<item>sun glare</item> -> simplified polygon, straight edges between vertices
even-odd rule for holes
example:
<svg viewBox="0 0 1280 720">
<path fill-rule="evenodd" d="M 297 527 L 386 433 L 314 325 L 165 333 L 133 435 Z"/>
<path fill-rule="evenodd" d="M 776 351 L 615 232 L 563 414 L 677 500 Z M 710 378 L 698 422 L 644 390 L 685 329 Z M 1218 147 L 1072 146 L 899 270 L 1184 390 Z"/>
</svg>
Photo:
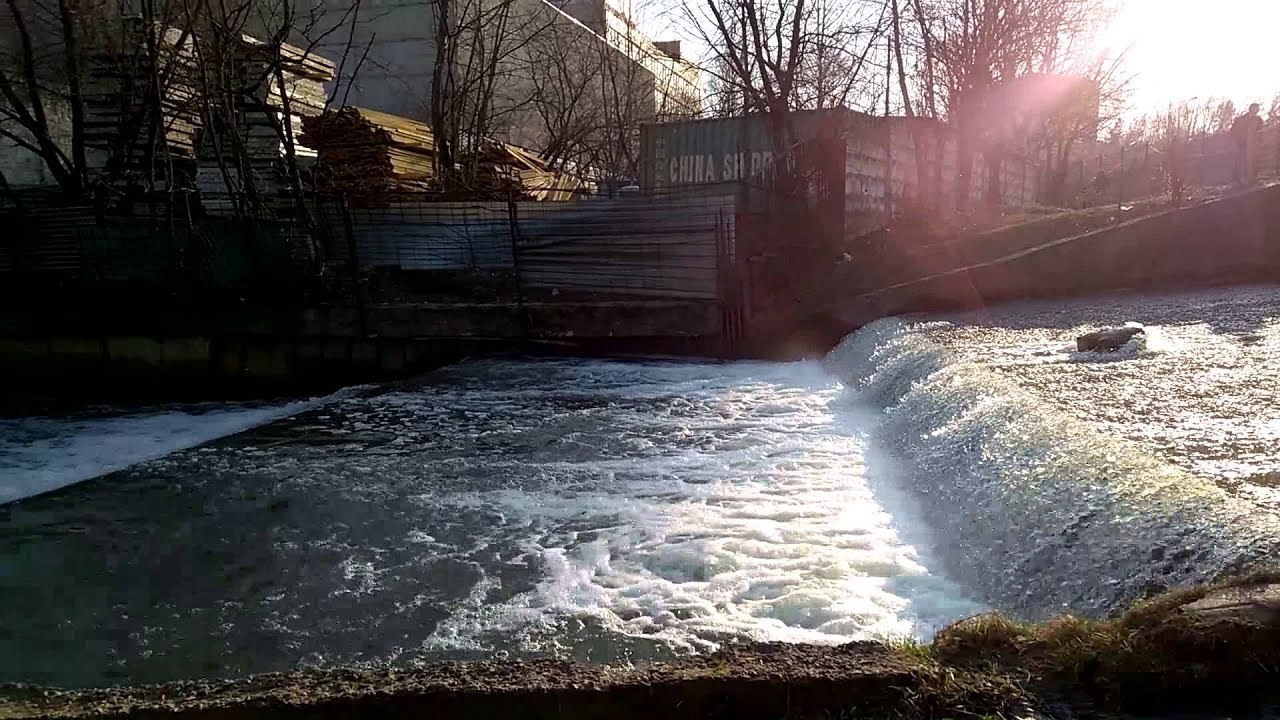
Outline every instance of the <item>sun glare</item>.
<svg viewBox="0 0 1280 720">
<path fill-rule="evenodd" d="M 1250 102 L 1261 102 L 1265 108 L 1280 89 L 1280 55 L 1272 38 L 1280 22 L 1280 0 L 1121 0 L 1122 7 L 1111 27 L 1098 38 L 1101 47 L 1113 50 L 1129 47 L 1126 66 L 1132 77 L 1132 104 L 1134 113 L 1143 113 L 1184 100 L 1223 97 L 1233 99 L 1239 107 Z"/>
</svg>

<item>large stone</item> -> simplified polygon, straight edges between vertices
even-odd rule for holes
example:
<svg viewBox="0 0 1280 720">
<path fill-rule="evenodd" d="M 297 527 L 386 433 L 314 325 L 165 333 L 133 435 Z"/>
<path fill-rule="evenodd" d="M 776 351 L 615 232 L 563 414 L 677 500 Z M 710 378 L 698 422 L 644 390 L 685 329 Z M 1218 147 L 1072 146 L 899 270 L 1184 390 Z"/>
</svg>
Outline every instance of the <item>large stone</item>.
<svg viewBox="0 0 1280 720">
<path fill-rule="evenodd" d="M 49 344 L 44 340 L 22 340 L 0 339 L 0 367 L 25 371 L 47 369 L 50 353 Z"/>
<path fill-rule="evenodd" d="M 1146 333 L 1142 327 L 1126 326 L 1128 327 L 1113 328 L 1097 331 L 1076 337 L 1078 352 L 1110 352 L 1118 349 L 1130 341 L 1134 336 Z"/>
<path fill-rule="evenodd" d="M 208 372 L 210 365 L 210 342 L 207 338 L 199 337 L 172 338 L 162 341 L 161 352 L 164 365 L 167 371 L 202 373 Z"/>
<path fill-rule="evenodd" d="M 1181 607 L 1183 613 L 1205 620 L 1216 622 L 1230 622 L 1274 627 L 1280 624 L 1280 585 L 1272 583 L 1257 583 L 1248 585 L 1226 587 L 1215 591 L 1196 601 Z"/>
<path fill-rule="evenodd" d="M 248 346 L 245 356 L 245 362 L 244 373 L 250 377 L 259 378 L 277 378 L 289 375 L 290 369 L 288 346 L 283 343 L 268 343 L 263 345 L 252 344 Z"/>
</svg>

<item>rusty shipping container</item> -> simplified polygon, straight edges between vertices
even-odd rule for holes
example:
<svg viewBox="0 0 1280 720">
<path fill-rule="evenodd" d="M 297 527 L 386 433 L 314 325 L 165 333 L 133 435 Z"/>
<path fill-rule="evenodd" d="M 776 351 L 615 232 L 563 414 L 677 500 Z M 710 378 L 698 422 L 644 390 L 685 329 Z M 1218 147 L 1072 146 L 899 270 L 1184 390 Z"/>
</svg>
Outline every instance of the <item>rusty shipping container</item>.
<svg viewBox="0 0 1280 720">
<path fill-rule="evenodd" d="M 840 198 L 842 235 L 855 238 L 884 226 L 892 215 L 914 205 L 948 213 L 963 203 L 957 196 L 957 143 L 953 132 L 940 122 L 920 118 L 878 117 L 847 110 L 795 112 L 792 153 L 824 159 L 823 176 L 843 178 L 842 187 L 832 186 L 823 195 Z M 642 126 L 641 140 L 641 186 L 647 189 L 677 188 L 726 183 L 754 185 L 752 181 L 764 177 L 779 154 L 770 138 L 766 114 Z M 1025 205 L 1035 200 L 1037 170 L 1026 156 L 1010 152 L 1001 168 L 1003 202 L 1009 206 Z M 982 197 L 987 175 L 980 156 L 975 160 L 969 201 Z M 809 155 L 797 149 L 817 151 Z"/>
<path fill-rule="evenodd" d="M 647 189 L 677 188 L 729 183 L 756 186 L 782 154 L 820 159 L 820 174 L 829 186 L 820 191 L 825 203 L 835 203 L 842 234 L 859 234 L 884 223 L 886 175 L 889 138 L 888 126 L 883 119 L 844 109 L 795 112 L 791 145 L 781 151 L 773 145 L 767 114 L 644 125 L 641 130 L 641 186 Z"/>
<path fill-rule="evenodd" d="M 796 112 L 792 120 L 793 148 L 775 148 L 771 138 L 767 114 L 643 125 L 641 135 L 641 186 L 647 188 L 673 187 L 742 181 L 762 176 L 772 165 L 774 158 L 805 143 L 853 140 L 855 142 L 873 140 L 870 135 L 882 130 L 880 119 L 851 111 L 840 109 Z"/>
</svg>

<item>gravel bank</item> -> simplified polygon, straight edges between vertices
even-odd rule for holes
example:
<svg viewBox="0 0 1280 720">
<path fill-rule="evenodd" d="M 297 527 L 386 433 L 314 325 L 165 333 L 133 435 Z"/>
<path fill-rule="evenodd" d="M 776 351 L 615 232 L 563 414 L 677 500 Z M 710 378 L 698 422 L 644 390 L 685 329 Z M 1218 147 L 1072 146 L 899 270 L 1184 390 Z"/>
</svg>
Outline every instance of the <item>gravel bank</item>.
<svg viewBox="0 0 1280 720">
<path fill-rule="evenodd" d="M 875 717 L 936 715 L 966 708 L 999 715 L 1021 706 L 1022 697 L 1012 684 L 994 675 L 944 668 L 921 654 L 870 643 L 855 643 L 835 648 L 797 645 L 755 645 L 675 663 L 628 668 L 547 662 L 517 663 L 447 663 L 416 670 L 345 670 L 268 674 L 231 682 L 186 682 L 147 687 L 72 691 L 11 687 L 0 692 L 0 718 L 216 717 L 226 719 L 300 717 L 314 718 L 414 716 L 429 717 L 614 718 L 755 718 L 812 717 L 853 712 Z"/>
</svg>

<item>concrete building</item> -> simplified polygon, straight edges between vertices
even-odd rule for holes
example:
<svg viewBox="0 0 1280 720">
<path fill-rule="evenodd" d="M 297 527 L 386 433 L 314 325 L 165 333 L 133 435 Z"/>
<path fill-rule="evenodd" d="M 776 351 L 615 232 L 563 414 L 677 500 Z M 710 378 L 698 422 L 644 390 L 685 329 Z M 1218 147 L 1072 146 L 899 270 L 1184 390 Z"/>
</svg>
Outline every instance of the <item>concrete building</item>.
<svg viewBox="0 0 1280 720">
<path fill-rule="evenodd" d="M 541 152 L 552 149 L 569 159 L 561 146 L 605 132 L 602 128 L 637 128 L 640 123 L 695 115 L 702 109 L 697 68 L 679 57 L 679 43 L 654 43 L 638 31 L 617 0 L 570 0 L 561 8 L 542 0 L 450 0 L 454 17 L 485 19 L 477 24 L 483 32 L 464 39 L 464 56 L 493 58 L 496 71 L 490 73 L 493 104 L 484 134 Z M 420 0 L 255 0 L 259 3 L 244 31 L 268 37 L 291 12 L 294 31 L 289 41 L 333 61 L 339 68 L 333 91 L 333 106 L 354 105 L 429 122 L 437 41 L 433 3 Z M 7 139 L 0 143 L 0 168 L 12 184 L 47 184 L 50 180 L 41 161 Z M 133 13 L 132 0 L 97 0 L 108 26 Z M 12 59 L 16 38 L 0 31 L 0 59 Z"/>
<path fill-rule="evenodd" d="M 680 41 L 653 41 L 637 28 L 631 10 L 631 0 L 563 0 L 555 3 L 560 10 L 576 19 L 599 36 L 604 38 L 609 45 L 622 51 L 625 56 L 637 62 L 654 76 L 656 116 L 658 120 L 685 119 L 698 116 L 701 110 L 700 76 L 697 67 L 682 57 Z"/>
<path fill-rule="evenodd" d="M 559 60 L 579 74 L 594 64 L 611 64 L 619 56 L 639 65 L 645 77 L 629 81 L 653 86 L 652 105 L 637 111 L 653 120 L 696 115 L 702 109 L 698 68 L 679 56 L 679 42 L 655 43 L 638 31 L 618 0 L 571 0 L 554 4 L 541 0 L 455 0 L 454 17 L 499 17 L 492 9 L 503 4 L 502 28 L 489 27 L 491 45 L 528 45 L 528 35 L 554 35 L 573 38 L 572 42 L 559 43 L 568 54 Z M 331 0 L 298 0 L 298 13 L 329 19 L 347 19 L 342 29 L 328 34 L 315 49 L 343 65 L 335 102 L 388 112 L 421 120 L 429 120 L 436 49 L 436 28 L 432 3 L 417 0 Z M 522 48 L 520 52 L 498 51 L 506 67 L 496 92 L 515 105 L 526 105 L 536 92 L 535 75 L 526 65 L 545 64 L 547 57 L 533 57 Z M 539 131 L 527 116 L 499 133 L 502 139 L 539 149 L 547 133 Z M 500 32 L 519 39 L 516 44 L 495 36 Z"/>
</svg>

